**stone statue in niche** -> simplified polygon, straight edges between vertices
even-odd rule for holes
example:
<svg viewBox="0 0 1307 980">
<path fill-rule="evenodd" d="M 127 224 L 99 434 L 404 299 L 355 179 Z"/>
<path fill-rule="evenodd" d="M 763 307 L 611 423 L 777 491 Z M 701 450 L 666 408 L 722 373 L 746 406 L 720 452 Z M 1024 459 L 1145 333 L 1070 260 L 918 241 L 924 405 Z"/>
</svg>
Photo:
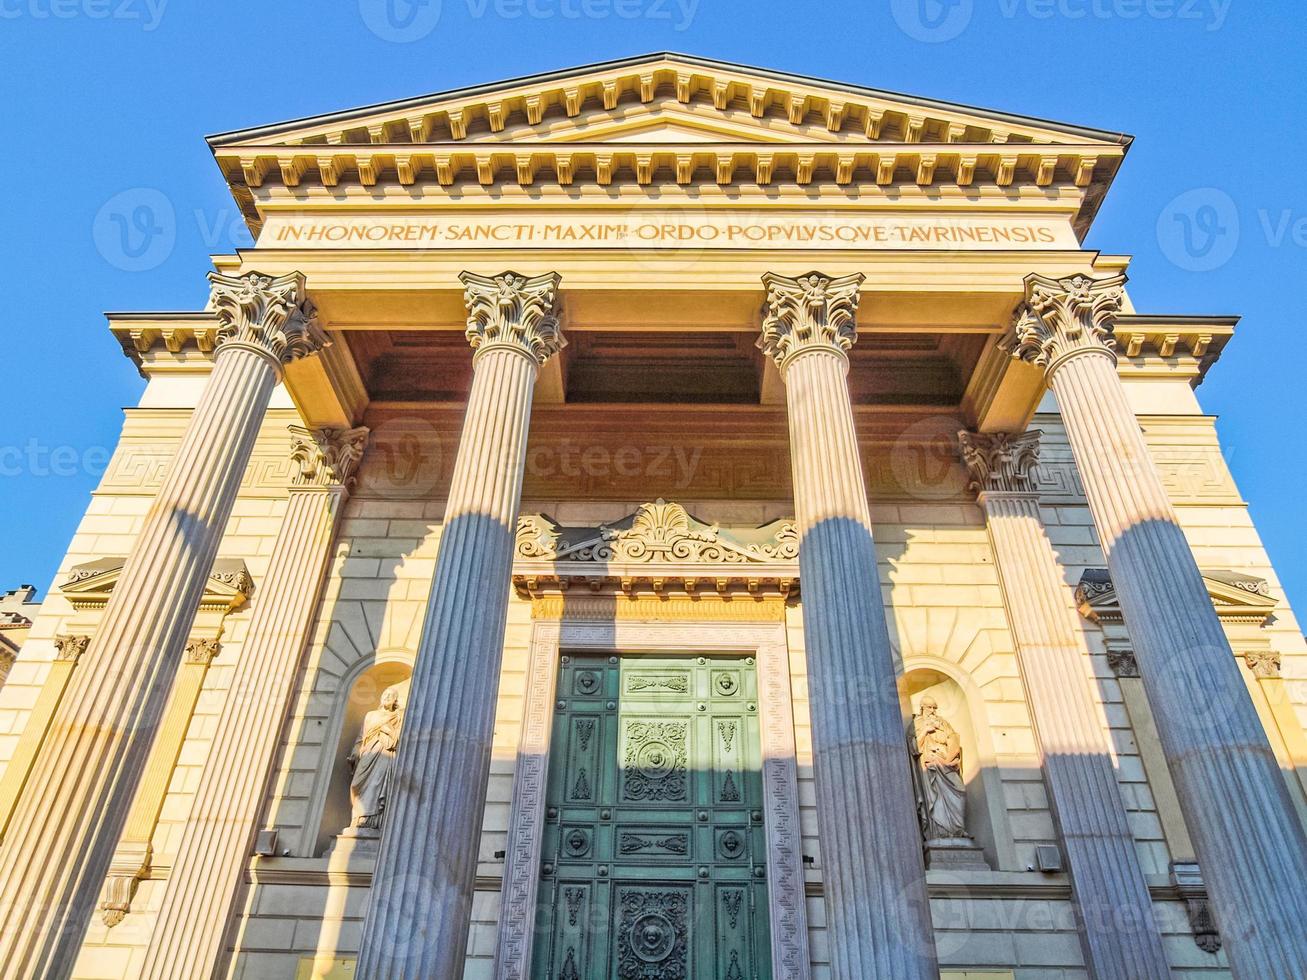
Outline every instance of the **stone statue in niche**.
<svg viewBox="0 0 1307 980">
<path fill-rule="evenodd" d="M 397 688 L 389 687 L 382 692 L 379 707 L 365 714 L 359 735 L 347 759 L 352 775 L 350 786 L 351 824 L 347 834 L 353 836 L 374 836 L 380 833 L 401 730 L 403 715 Z"/>
<path fill-rule="evenodd" d="M 963 755 L 960 736 L 950 723 L 938 714 L 938 703 L 928 695 L 922 698 L 907 735 L 913 763 L 913 771 L 927 867 L 957 870 L 986 870 L 988 866 L 982 850 L 966 829 L 966 788 L 962 774 Z"/>
<path fill-rule="evenodd" d="M 950 723 L 938 714 L 938 703 L 927 695 L 921 699 L 918 712 L 914 716 L 910 740 L 915 764 L 922 830 L 927 841 L 944 838 L 968 838 L 965 824 L 966 790 L 962 775 L 962 751 L 960 738 Z"/>
</svg>

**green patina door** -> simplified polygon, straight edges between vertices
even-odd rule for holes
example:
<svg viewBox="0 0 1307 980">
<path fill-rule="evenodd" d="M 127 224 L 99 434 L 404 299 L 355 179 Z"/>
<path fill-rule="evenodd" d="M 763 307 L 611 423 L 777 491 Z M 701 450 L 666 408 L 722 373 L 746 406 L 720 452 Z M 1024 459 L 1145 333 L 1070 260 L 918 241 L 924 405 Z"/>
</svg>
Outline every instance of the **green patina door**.
<svg viewBox="0 0 1307 980">
<path fill-rule="evenodd" d="M 762 980 L 771 976 L 757 690 L 754 658 L 724 657 L 575 656 L 562 658 L 552 745 L 533 976 L 538 980 Z"/>
</svg>

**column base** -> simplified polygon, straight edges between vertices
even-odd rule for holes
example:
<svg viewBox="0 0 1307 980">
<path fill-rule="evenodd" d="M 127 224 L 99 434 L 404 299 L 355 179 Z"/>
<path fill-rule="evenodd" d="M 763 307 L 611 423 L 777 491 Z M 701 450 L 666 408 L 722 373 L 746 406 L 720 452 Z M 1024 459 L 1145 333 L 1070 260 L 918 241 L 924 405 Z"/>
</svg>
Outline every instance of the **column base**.
<svg viewBox="0 0 1307 980">
<path fill-rule="evenodd" d="M 953 837 L 949 838 L 935 838 L 925 841 L 925 862 L 927 870 L 990 870 L 982 849 L 973 839 L 966 837 Z"/>
</svg>

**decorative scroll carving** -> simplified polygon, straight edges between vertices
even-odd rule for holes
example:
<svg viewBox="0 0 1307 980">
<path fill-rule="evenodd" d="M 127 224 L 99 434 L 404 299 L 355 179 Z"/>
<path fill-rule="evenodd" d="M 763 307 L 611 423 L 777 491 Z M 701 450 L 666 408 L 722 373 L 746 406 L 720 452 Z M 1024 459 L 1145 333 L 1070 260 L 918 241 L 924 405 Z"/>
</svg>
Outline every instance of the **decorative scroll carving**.
<svg viewBox="0 0 1307 980">
<path fill-rule="evenodd" d="M 1041 434 L 1039 429 L 1017 434 L 998 433 L 990 434 L 973 433 L 963 430 L 958 435 L 961 454 L 971 476 L 970 488 L 976 493 L 993 492 L 1034 492 L 1033 471 L 1039 461 L 1039 445 Z"/>
<path fill-rule="evenodd" d="M 225 346 L 237 346 L 255 350 L 282 364 L 316 353 L 330 342 L 316 323 L 316 309 L 306 296 L 304 276 L 299 271 L 273 277 L 254 272 L 237 277 L 214 272 L 208 275 L 211 286 L 210 304 L 219 322 L 214 338 L 215 349 L 220 350 Z"/>
<path fill-rule="evenodd" d="M 623 799 L 634 801 L 672 801 L 685 799 L 687 787 L 686 773 L 688 728 L 684 722 L 638 722 L 629 722 L 625 732 L 625 750 L 623 768 Z"/>
<path fill-rule="evenodd" d="M 1205 888 L 1205 884 L 1199 866 L 1191 862 L 1174 862 L 1171 866 L 1171 878 L 1184 901 L 1195 944 L 1206 953 L 1214 954 L 1220 950 L 1222 941 Z"/>
<path fill-rule="evenodd" d="M 1280 677 L 1281 657 L 1278 652 L 1267 650 L 1260 651 L 1248 651 L 1243 654 L 1244 660 L 1254 676 L 1260 679 Z"/>
<path fill-rule="evenodd" d="M 103 608 L 121 575 L 126 559 L 121 557 L 109 557 L 74 566 L 60 587 L 60 591 L 76 610 L 91 610 Z M 238 559 L 216 559 L 213 565 L 198 607 L 203 611 L 229 612 L 239 607 L 253 591 L 253 581 L 244 562 Z"/>
<path fill-rule="evenodd" d="M 1243 573 L 1218 569 L 1204 569 L 1201 575 L 1218 617 L 1223 623 L 1232 624 L 1263 625 L 1270 619 L 1279 603 L 1271 594 L 1266 580 Z M 1076 589 L 1075 597 L 1081 615 L 1100 624 L 1121 624 L 1123 617 L 1109 573 L 1106 569 L 1086 569 Z"/>
<path fill-rule="evenodd" d="M 1033 274 L 1026 277 L 1026 299 L 1016 313 L 1011 331 L 1003 342 L 1004 349 L 1019 359 L 1050 370 L 1067 357 L 1086 351 L 1102 353 L 1115 358 L 1114 321 L 1124 302 L 1125 275 L 1096 279 L 1081 275 L 1058 279 Z"/>
<path fill-rule="evenodd" d="M 350 490 L 354 481 L 354 475 L 367 443 L 369 431 L 365 426 L 346 430 L 326 428 L 311 430 L 298 426 L 290 426 L 292 445 L 290 456 L 295 468 L 294 485 L 301 487 L 326 487 L 339 486 Z"/>
<path fill-rule="evenodd" d="M 793 521 L 779 520 L 755 529 L 725 529 L 695 520 L 681 505 L 660 499 L 644 505 L 624 520 L 592 527 L 565 528 L 544 515 L 529 515 L 519 518 L 515 550 L 519 559 L 600 563 L 704 563 L 746 564 L 798 560 L 799 531 Z"/>
<path fill-rule="evenodd" d="M 792 358 L 807 351 L 824 350 L 844 356 L 856 340 L 856 316 L 859 300 L 859 289 L 866 276 L 860 273 L 833 278 L 814 271 L 796 278 L 767 273 L 761 278 L 768 294 L 762 310 L 761 334 L 756 345 L 783 370 Z"/>
<path fill-rule="evenodd" d="M 562 277 L 555 272 L 529 278 L 510 271 L 491 277 L 464 271 L 459 276 L 465 287 L 464 301 L 468 311 L 466 337 L 478 355 L 496 347 L 506 347 L 527 355 L 542 365 L 566 345 L 559 319 L 560 310 L 557 291 Z"/>
</svg>

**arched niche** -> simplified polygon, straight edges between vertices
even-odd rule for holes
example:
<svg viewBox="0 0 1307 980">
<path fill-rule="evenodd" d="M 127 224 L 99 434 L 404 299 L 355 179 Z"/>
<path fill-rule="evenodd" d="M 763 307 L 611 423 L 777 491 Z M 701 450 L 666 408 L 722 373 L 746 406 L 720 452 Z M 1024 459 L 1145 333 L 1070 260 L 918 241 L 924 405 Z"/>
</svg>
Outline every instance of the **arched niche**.
<svg viewBox="0 0 1307 980">
<path fill-rule="evenodd" d="M 1013 841 L 1007 819 L 1001 773 L 983 709 L 983 695 L 970 678 L 953 664 L 932 658 L 913 658 L 907 663 L 900 683 L 904 701 L 913 715 L 917 714 L 922 699 L 928 695 L 937 702 L 939 715 L 949 722 L 958 733 L 962 746 L 962 774 L 967 792 L 966 819 L 967 830 L 982 849 L 987 862 L 994 870 L 1019 870 Z M 905 738 L 912 721 L 910 717 L 905 720 Z"/>
<path fill-rule="evenodd" d="M 360 665 L 346 677 L 332 715 L 323 749 L 324 757 L 319 773 L 319 818 L 316 837 L 311 850 L 312 855 L 321 855 L 331 846 L 335 837 L 349 825 L 351 812 L 349 789 L 351 775 L 347 758 L 360 730 L 365 714 L 379 706 L 382 691 L 391 686 L 398 687 L 401 706 L 407 706 L 411 667 L 407 657 L 379 657 Z"/>
</svg>

